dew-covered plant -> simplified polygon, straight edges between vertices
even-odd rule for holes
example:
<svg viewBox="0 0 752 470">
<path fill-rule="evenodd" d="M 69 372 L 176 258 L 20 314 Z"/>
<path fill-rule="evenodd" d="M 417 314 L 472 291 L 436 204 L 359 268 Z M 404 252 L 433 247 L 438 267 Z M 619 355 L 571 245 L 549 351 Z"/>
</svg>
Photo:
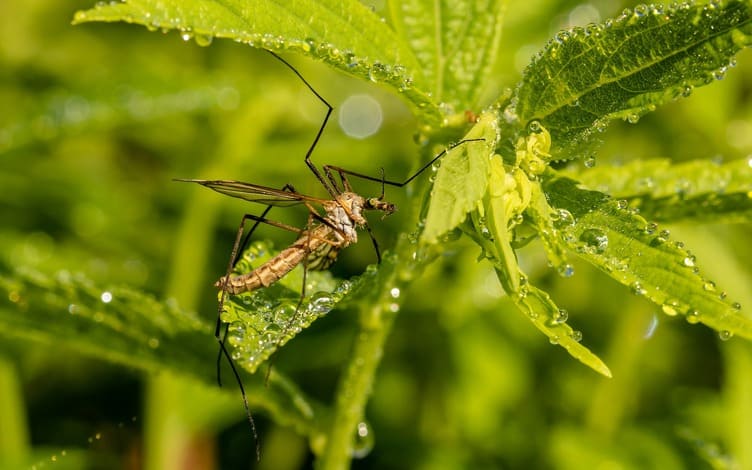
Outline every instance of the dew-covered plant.
<svg viewBox="0 0 752 470">
<path fill-rule="evenodd" d="M 634 124 L 664 104 L 691 97 L 694 89 L 716 83 L 734 68 L 737 53 L 752 43 L 752 2 L 737 0 L 635 6 L 610 19 L 558 32 L 532 59 L 515 85 L 489 99 L 487 90 L 499 89 L 495 61 L 504 43 L 500 35 L 505 2 L 392 2 L 380 13 L 357 1 L 303 1 L 282 7 L 270 1 L 130 0 L 100 4 L 75 14 L 74 23 L 123 22 L 145 25 L 150 31 L 174 31 L 204 47 L 224 38 L 276 53 L 307 56 L 351 76 L 381 85 L 403 98 L 417 119 L 415 166 L 461 139 L 474 139 L 451 150 L 433 170 L 428 191 L 416 191 L 402 210 L 412 213 L 380 263 L 354 277 L 339 280 L 329 273 L 307 273 L 306 297 L 299 303 L 302 266 L 270 288 L 229 298 L 222 319 L 230 325 L 228 342 L 235 364 L 251 374 L 320 318 L 346 308 L 357 311 L 357 334 L 342 370 L 331 409 L 308 398 L 274 367 L 265 387 L 259 375 L 243 374 L 251 403 L 307 437 L 320 468 L 342 468 L 372 445 L 365 409 L 393 326 L 410 289 L 429 266 L 441 263 L 446 254 L 470 240 L 483 263 L 490 266 L 510 303 L 554 344 L 603 376 L 613 375 L 607 364 L 587 347 L 588 341 L 574 326 L 577 322 L 531 274 L 524 271 L 520 250 L 530 243 L 541 247 L 552 271 L 576 284 L 575 265 L 584 260 L 627 288 L 623 296 L 646 298 L 667 315 L 708 326 L 724 341 L 734 336 L 752 340 L 752 322 L 734 295 L 701 270 L 702 261 L 664 226 L 684 222 L 749 222 L 752 190 L 752 162 L 743 158 L 682 161 L 680 154 L 657 159 L 650 153 L 637 160 L 618 163 L 607 153 L 608 129 L 616 120 Z M 210 343 L 192 347 L 198 333 L 211 337 L 208 321 L 184 313 L 173 303 L 161 303 L 130 290 L 115 291 L 102 312 L 97 289 L 78 276 L 49 276 L 20 269 L 0 281 L 15 309 L 26 312 L 24 332 L 51 333 L 39 324 L 48 320 L 34 304 L 38 302 L 74 309 L 65 324 L 78 347 L 146 370 L 168 370 L 209 381 L 213 369 L 197 371 L 201 355 L 212 355 Z M 276 253 L 267 242 L 257 241 L 248 249 L 234 270 L 245 274 Z M 128 327 L 133 314 L 144 320 Z M 141 305 L 142 312 L 117 306 Z M 241 179 L 226 167 L 227 177 Z M 85 339 L 73 331 L 87 329 Z"/>
</svg>

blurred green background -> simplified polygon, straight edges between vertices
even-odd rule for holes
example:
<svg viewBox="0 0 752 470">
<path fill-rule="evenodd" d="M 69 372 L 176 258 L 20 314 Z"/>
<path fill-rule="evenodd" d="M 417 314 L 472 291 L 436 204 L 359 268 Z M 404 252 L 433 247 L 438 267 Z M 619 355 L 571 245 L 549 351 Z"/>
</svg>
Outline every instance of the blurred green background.
<svg viewBox="0 0 752 470">
<path fill-rule="evenodd" d="M 94 3 L 4 0 L 0 7 L 0 275 L 11 277 L 16 270 L 83 273 L 98 286 L 123 285 L 175 302 L 211 322 L 217 310 L 212 282 L 224 271 L 236 227 L 248 205 L 171 178 L 236 178 L 274 187 L 290 182 L 302 193 L 324 195 L 302 160 L 326 110 L 289 70 L 266 53 L 229 41 L 216 40 L 208 47 L 127 24 L 69 25 L 75 11 Z M 520 253 L 522 267 L 570 313 L 570 323 L 585 334 L 583 342 L 608 362 L 615 378 L 604 379 L 551 345 L 504 299 L 490 265 L 476 262 L 478 249 L 460 240 L 412 286 L 387 346 L 366 414 L 376 439 L 372 451 L 352 464 L 356 468 L 588 468 L 611 469 L 752 468 L 752 347 L 741 339 L 721 342 L 712 330 L 661 315 L 658 309 L 583 263 L 576 264 L 576 275 L 565 280 L 548 268 L 541 247 L 534 242 Z M 258 465 L 237 390 L 231 385 L 222 392 L 186 381 L 116 365 L 65 345 L 64 339 L 18 330 L 8 321 L 0 324 L 0 463 L 13 468 L 161 468 L 159 462 L 171 461 L 174 468 L 304 468 L 312 464 L 306 439 L 256 413 L 263 456 Z M 667 156 L 678 160 L 748 158 L 752 151 L 752 55 L 746 50 L 722 82 L 695 91 L 692 98 L 669 104 L 634 125 L 619 123 L 607 131 L 598 165 Z M 286 57 L 337 110 L 312 158 L 361 172 L 401 179 L 419 166 L 414 120 L 400 99 L 371 84 L 342 75 L 302 57 Z M 527 60 L 557 29 L 612 17 L 631 2 L 510 1 L 494 87 L 487 90 L 488 102 L 517 81 Z M 328 403 L 352 340 L 354 321 L 345 309 L 323 318 L 278 354 L 275 366 L 313 397 Z M 752 305 L 749 225 L 705 227 L 688 224 L 669 227 L 693 251 L 703 272 L 746 307 Z M 363 139 L 349 138 L 338 123 L 344 102 L 362 93 L 378 101 L 384 120 L 377 134 Z M 408 196 L 424 188 L 425 180 L 404 190 L 389 190 L 388 198 L 405 209 L 373 226 L 383 250 L 393 245 L 397 233 L 413 223 Z M 376 259 L 369 243 L 346 250 L 332 270 L 343 278 L 361 272 Z M 305 212 L 274 210 L 273 218 L 297 225 L 305 223 Z M 263 227 L 258 234 L 282 246 L 292 240 L 289 234 Z M 360 192 L 377 195 L 379 186 L 358 182 Z M 214 356 L 207 355 L 205 376 L 213 374 Z M 0 308 L 20 314 L 5 298 Z"/>
</svg>

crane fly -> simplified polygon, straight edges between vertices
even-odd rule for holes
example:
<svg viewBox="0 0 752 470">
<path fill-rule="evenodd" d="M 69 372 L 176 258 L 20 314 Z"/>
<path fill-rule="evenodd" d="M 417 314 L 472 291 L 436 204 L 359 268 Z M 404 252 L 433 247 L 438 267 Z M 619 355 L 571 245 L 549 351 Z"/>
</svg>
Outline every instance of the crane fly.
<svg viewBox="0 0 752 470">
<path fill-rule="evenodd" d="M 215 336 L 219 344 L 219 352 L 217 362 L 217 380 L 221 387 L 220 362 L 222 355 L 227 359 L 240 390 L 247 416 L 256 444 L 257 460 L 261 454 L 255 425 L 242 381 L 226 346 L 226 340 L 229 324 L 221 331 L 222 322 L 221 317 L 227 295 L 236 295 L 271 286 L 299 265 L 303 264 L 303 280 L 300 298 L 293 317 L 288 324 L 293 324 L 305 296 L 307 270 L 325 270 L 332 264 L 341 250 L 358 241 L 357 229 L 365 229 L 372 241 L 378 262 L 382 260 L 378 244 L 364 215 L 367 211 L 380 211 L 386 216 L 396 211 L 395 205 L 384 200 L 385 186 L 403 187 L 417 177 L 452 149 L 467 142 L 485 139 L 466 139 L 449 146 L 403 182 L 386 180 L 382 168 L 380 177 L 370 176 L 330 165 L 323 165 L 320 170 L 311 160 L 311 156 L 333 111 L 333 107 L 311 86 L 293 66 L 273 52 L 267 51 L 288 67 L 327 108 L 327 113 L 305 157 L 306 165 L 326 190 L 330 198 L 313 197 L 299 193 L 289 184 L 280 189 L 239 181 L 227 180 L 176 179 L 176 181 L 196 183 L 222 194 L 267 206 L 261 215 L 244 214 L 237 232 L 226 274 L 213 284 L 221 291 L 218 309 Z M 243 249 L 248 243 L 253 232 L 262 223 L 295 233 L 299 236 L 293 243 L 273 257 L 250 272 L 234 276 L 230 275 Z M 308 221 L 303 229 L 266 218 L 267 213 L 275 206 L 286 206 L 303 205 L 309 210 Z M 364 197 L 352 190 L 346 175 L 381 184 L 381 194 L 377 197 Z M 242 242 L 245 226 L 249 219 L 255 222 Z M 277 347 L 285 335 L 284 331 L 277 341 Z"/>
</svg>

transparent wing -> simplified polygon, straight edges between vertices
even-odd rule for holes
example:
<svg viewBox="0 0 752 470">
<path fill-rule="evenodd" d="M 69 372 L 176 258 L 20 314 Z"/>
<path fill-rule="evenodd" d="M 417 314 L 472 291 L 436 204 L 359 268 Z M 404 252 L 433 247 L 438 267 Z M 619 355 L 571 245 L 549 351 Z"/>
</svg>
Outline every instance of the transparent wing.
<svg viewBox="0 0 752 470">
<path fill-rule="evenodd" d="M 289 206 L 299 204 L 305 202 L 311 202 L 320 204 L 326 200 L 304 195 L 296 192 L 277 189 L 244 182 L 229 180 L 210 180 L 188 179 L 175 179 L 175 181 L 186 182 L 192 182 L 200 184 L 216 191 L 222 194 L 265 205 L 284 206 Z"/>
</svg>

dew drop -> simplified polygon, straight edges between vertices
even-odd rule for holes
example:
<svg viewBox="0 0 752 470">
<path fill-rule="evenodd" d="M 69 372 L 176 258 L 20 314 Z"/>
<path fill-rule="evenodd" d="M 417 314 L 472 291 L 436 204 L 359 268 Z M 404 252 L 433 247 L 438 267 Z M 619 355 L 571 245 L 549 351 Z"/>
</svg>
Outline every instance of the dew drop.
<svg viewBox="0 0 752 470">
<path fill-rule="evenodd" d="M 599 254 L 604 252 L 608 246 L 608 237 L 605 232 L 599 229 L 586 229 L 581 234 L 579 238 L 581 242 L 582 242 L 592 251 Z"/>
<path fill-rule="evenodd" d="M 667 315 L 671 316 L 675 316 L 679 313 L 678 312 L 674 306 L 670 304 L 666 303 L 661 306 L 662 311 Z"/>
<path fill-rule="evenodd" d="M 399 298 L 401 293 L 399 288 L 395 287 L 390 290 L 390 294 L 392 298 Z"/>
<path fill-rule="evenodd" d="M 636 281 L 637 282 L 632 283 L 630 287 L 632 293 L 636 295 L 641 296 L 646 295 L 647 291 L 642 285 L 640 282 Z"/>
<path fill-rule="evenodd" d="M 109 303 L 111 302 L 113 297 L 111 292 L 107 291 L 104 291 L 100 296 L 101 301 L 104 303 Z"/>
<path fill-rule="evenodd" d="M 698 311 L 696 310 L 692 310 L 688 312 L 687 311 L 686 318 L 687 322 L 691 324 L 696 324 L 700 322 L 700 315 Z"/>
<path fill-rule="evenodd" d="M 581 342 L 583 338 L 583 335 L 581 331 L 577 330 L 573 330 L 571 334 L 570 332 L 570 337 L 576 342 Z"/>
<path fill-rule="evenodd" d="M 633 113 L 631 114 L 629 114 L 626 119 L 628 123 L 633 124 L 634 124 L 638 123 L 640 118 L 639 114 Z"/>
<path fill-rule="evenodd" d="M 201 34 L 197 34 L 194 36 L 194 40 L 197 45 L 201 47 L 206 47 L 210 45 L 213 41 L 213 36 L 209 35 Z"/>
<path fill-rule="evenodd" d="M 574 267 L 570 264 L 569 263 L 565 263 L 558 267 L 557 270 L 560 276 L 567 278 L 571 277 L 574 275 L 575 271 Z"/>
<path fill-rule="evenodd" d="M 564 309 L 559 309 L 554 315 L 551 321 L 552 325 L 558 325 L 566 323 L 568 319 L 568 311 Z"/>
<path fill-rule="evenodd" d="M 356 425 L 355 438 L 351 452 L 352 457 L 358 459 L 364 458 L 370 453 L 374 446 L 374 438 L 373 433 L 369 425 L 365 422 L 361 422 Z"/>
<path fill-rule="evenodd" d="M 727 330 L 723 330 L 719 332 L 719 336 L 720 340 L 725 341 L 727 341 L 733 337 L 733 333 L 731 331 Z"/>
<path fill-rule="evenodd" d="M 584 162 L 584 166 L 587 168 L 593 168 L 596 164 L 596 158 L 593 156 L 589 156 L 585 158 Z"/>
</svg>

